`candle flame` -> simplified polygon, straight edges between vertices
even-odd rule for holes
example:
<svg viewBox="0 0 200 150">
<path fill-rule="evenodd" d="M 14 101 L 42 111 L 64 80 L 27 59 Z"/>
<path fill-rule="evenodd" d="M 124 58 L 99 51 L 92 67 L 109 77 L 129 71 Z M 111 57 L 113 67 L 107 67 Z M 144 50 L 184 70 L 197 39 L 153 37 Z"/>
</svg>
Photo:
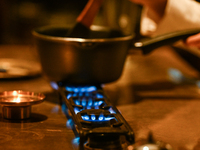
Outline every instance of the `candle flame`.
<svg viewBox="0 0 200 150">
<path fill-rule="evenodd" d="M 15 102 L 19 103 L 20 101 L 20 97 L 18 96 L 19 97 L 15 97 L 13 100 L 13 102 Z"/>
<path fill-rule="evenodd" d="M 18 92 L 17 91 L 13 91 L 13 96 L 17 96 L 18 94 Z"/>
<path fill-rule="evenodd" d="M 14 95 L 13 102 L 15 102 L 19 103 L 20 101 L 20 96 L 19 96 L 17 91 L 13 91 L 13 97 Z"/>
<path fill-rule="evenodd" d="M 145 150 L 149 150 L 149 147 L 146 146 L 142 149 Z"/>
</svg>

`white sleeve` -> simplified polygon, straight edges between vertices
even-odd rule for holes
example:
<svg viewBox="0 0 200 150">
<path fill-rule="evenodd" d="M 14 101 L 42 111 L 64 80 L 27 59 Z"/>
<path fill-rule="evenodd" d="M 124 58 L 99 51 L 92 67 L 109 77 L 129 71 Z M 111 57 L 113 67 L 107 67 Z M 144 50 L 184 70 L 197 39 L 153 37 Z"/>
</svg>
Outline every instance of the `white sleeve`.
<svg viewBox="0 0 200 150">
<path fill-rule="evenodd" d="M 153 13 L 148 10 L 148 8 L 144 8 L 142 15 L 141 24 L 141 33 L 144 35 L 148 35 L 155 36 L 157 35 L 180 30 L 195 28 L 200 28 L 200 3 L 197 2 L 193 0 L 168 0 L 166 8 L 165 13 L 162 19 L 158 20 L 154 17 Z"/>
</svg>

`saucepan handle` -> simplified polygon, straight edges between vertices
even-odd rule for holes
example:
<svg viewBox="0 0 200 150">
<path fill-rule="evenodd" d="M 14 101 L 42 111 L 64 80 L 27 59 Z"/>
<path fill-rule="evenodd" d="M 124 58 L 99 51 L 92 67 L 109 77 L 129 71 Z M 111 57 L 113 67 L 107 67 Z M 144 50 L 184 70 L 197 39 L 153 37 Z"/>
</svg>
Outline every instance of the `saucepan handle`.
<svg viewBox="0 0 200 150">
<path fill-rule="evenodd" d="M 162 35 L 160 35 L 156 37 L 142 39 L 139 41 L 134 43 L 133 47 L 136 48 L 140 48 L 142 50 L 143 54 L 148 54 L 152 51 L 157 48 L 165 45 L 169 45 L 174 43 L 180 40 L 185 39 L 190 36 L 195 34 L 200 33 L 200 29 L 189 29 L 187 30 L 183 30 L 169 33 Z"/>
</svg>

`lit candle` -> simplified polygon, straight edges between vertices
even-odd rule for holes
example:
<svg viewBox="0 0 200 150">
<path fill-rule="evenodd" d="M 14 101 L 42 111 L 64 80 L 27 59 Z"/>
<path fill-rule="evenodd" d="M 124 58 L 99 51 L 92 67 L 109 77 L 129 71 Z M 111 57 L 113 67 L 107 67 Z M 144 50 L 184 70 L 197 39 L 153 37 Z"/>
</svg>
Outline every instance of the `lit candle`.
<svg viewBox="0 0 200 150">
<path fill-rule="evenodd" d="M 19 97 L 15 97 L 13 98 L 13 102 L 21 103 L 20 102 L 20 97 L 18 96 Z"/>
<path fill-rule="evenodd" d="M 13 91 L 12 95 L 15 96 L 19 95 L 18 94 L 18 92 L 17 91 Z"/>
<path fill-rule="evenodd" d="M 12 95 L 14 96 L 13 101 L 14 102 L 15 102 L 19 103 L 20 101 L 20 96 L 19 96 L 17 91 L 13 91 Z"/>
</svg>

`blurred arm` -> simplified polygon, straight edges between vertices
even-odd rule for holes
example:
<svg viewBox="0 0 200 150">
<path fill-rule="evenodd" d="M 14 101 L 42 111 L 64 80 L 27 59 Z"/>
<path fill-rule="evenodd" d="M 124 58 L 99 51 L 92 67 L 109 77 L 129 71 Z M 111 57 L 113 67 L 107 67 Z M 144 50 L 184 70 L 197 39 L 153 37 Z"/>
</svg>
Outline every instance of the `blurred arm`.
<svg viewBox="0 0 200 150">
<path fill-rule="evenodd" d="M 175 31 L 180 30 L 195 28 L 200 28 L 200 3 L 197 2 L 193 0 L 167 0 L 167 1 L 164 8 L 161 4 L 157 5 L 155 3 L 155 1 L 164 3 L 162 0 L 131 0 L 132 1 L 143 5 L 144 7 L 142 14 L 141 23 L 141 32 L 143 35 L 154 36 L 161 34 L 162 34 Z M 160 10 L 161 12 L 160 16 L 156 13 Z M 155 10 L 152 10 L 157 6 L 158 8 L 160 6 L 160 8 Z M 152 1 L 154 2 L 153 6 Z M 149 1 L 150 5 L 147 1 Z M 162 12 L 161 10 L 162 7 Z"/>
<path fill-rule="evenodd" d="M 185 40 L 185 44 L 188 46 L 192 47 L 196 47 L 200 49 L 200 33 L 192 36 L 191 36 Z"/>
</svg>

